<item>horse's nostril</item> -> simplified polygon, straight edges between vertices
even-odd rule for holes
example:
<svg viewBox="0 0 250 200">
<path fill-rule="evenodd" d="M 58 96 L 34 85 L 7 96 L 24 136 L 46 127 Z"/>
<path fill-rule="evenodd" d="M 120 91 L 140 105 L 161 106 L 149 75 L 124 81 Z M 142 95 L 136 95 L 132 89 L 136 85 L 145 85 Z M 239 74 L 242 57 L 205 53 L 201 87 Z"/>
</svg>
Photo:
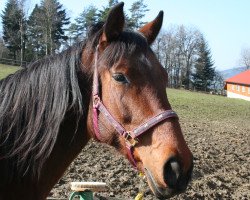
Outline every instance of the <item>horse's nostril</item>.
<svg viewBox="0 0 250 200">
<path fill-rule="evenodd" d="M 167 161 L 164 167 L 164 180 L 168 187 L 176 190 L 177 191 L 184 191 L 187 187 L 189 181 L 190 181 L 193 168 L 193 163 L 187 173 L 184 175 L 182 171 L 182 169 L 179 162 L 174 158 L 171 158 L 171 159 Z"/>
<path fill-rule="evenodd" d="M 175 189 L 173 188 L 176 188 L 178 180 L 181 174 L 181 170 L 180 165 L 176 159 L 174 158 L 170 158 L 172 159 L 168 160 L 164 167 L 164 179 L 165 183 L 169 186 L 168 187 Z"/>
</svg>

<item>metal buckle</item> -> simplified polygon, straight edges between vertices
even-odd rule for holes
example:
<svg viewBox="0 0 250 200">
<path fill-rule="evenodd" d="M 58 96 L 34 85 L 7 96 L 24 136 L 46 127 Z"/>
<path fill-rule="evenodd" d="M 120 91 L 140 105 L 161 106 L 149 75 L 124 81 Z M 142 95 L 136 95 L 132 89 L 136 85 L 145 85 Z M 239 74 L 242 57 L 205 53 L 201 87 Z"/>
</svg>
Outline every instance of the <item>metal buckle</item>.
<svg viewBox="0 0 250 200">
<path fill-rule="evenodd" d="M 129 131 L 125 133 L 124 136 L 125 139 L 127 143 L 133 147 L 139 142 L 137 138 L 133 138 L 130 133 Z"/>
</svg>

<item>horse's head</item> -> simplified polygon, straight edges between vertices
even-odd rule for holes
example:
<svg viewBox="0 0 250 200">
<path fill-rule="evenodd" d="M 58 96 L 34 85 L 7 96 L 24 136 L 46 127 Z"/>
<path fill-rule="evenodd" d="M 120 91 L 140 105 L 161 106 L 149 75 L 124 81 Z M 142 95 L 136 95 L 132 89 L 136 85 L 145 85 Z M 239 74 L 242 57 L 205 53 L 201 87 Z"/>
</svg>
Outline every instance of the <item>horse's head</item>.
<svg viewBox="0 0 250 200">
<path fill-rule="evenodd" d="M 91 63 L 96 69 L 96 76 L 100 79 L 94 77 L 94 83 L 100 86 L 94 86 L 93 103 L 94 113 L 90 107 L 88 119 L 89 130 L 93 135 L 97 134 L 97 138 L 101 141 L 116 147 L 119 151 L 127 156 L 131 162 L 135 162 L 138 169 L 145 172 L 149 184 L 155 195 L 162 198 L 166 198 L 185 190 L 190 179 L 192 168 L 192 155 L 183 137 L 178 119 L 174 112 L 165 112 L 171 109 L 166 93 L 167 77 L 167 73 L 157 59 L 150 46 L 155 39 L 159 32 L 162 24 L 163 16 L 163 12 L 160 12 L 156 19 L 142 27 L 138 32 L 124 31 L 124 23 L 123 2 L 111 9 L 106 22 L 98 35 L 98 41 L 94 43 L 96 48 L 88 58 L 87 55 L 82 56 L 87 60 L 91 59 Z M 144 131 L 134 139 L 135 135 L 130 132 L 139 126 Z M 159 114 L 165 118 L 159 121 Z M 128 144 L 132 151 L 131 157 L 131 151 L 127 149 Z M 146 128 L 149 124 L 150 128 Z"/>
</svg>

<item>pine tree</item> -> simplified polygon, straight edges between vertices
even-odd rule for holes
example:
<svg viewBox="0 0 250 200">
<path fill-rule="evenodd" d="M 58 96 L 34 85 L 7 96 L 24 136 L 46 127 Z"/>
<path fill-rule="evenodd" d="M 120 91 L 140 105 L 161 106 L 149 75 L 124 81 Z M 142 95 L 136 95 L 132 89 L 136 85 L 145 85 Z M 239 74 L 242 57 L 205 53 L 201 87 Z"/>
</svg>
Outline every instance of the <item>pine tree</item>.
<svg viewBox="0 0 250 200">
<path fill-rule="evenodd" d="M 56 9 L 56 18 L 55 22 L 56 27 L 55 27 L 53 35 L 54 35 L 54 43 L 56 44 L 55 48 L 58 49 L 59 49 L 62 44 L 66 41 L 67 41 L 68 37 L 65 34 L 65 33 L 66 28 L 64 27 L 70 24 L 70 18 L 67 17 L 66 11 L 67 10 L 63 9 L 63 5 L 61 4 L 57 1 L 55 1 L 57 6 Z"/>
<path fill-rule="evenodd" d="M 211 85 L 215 75 L 215 70 L 213 66 L 214 64 L 212 60 L 211 52 L 209 48 L 207 43 L 203 37 L 201 37 L 201 38 L 198 49 L 198 57 L 195 63 L 195 72 L 193 75 L 193 82 L 194 86 L 197 90 L 208 91 Z"/>
<path fill-rule="evenodd" d="M 21 9 L 20 8 L 19 2 L 16 0 L 9 0 L 7 3 L 2 15 L 1 14 L 2 19 L 3 29 L 3 38 L 6 46 L 9 50 L 12 55 L 11 56 L 12 58 L 16 60 L 19 52 L 20 52 L 23 47 L 24 49 L 23 38 L 22 40 L 24 30 L 24 26 L 23 26 L 25 21 L 24 16 Z"/>
<path fill-rule="evenodd" d="M 68 18 L 66 16 L 66 12 L 63 8 L 62 4 L 59 3 L 58 0 L 42 0 L 41 5 L 41 9 L 43 14 L 41 20 L 45 27 L 43 35 L 44 35 L 44 40 L 46 47 L 46 55 L 48 54 L 52 54 L 57 50 L 59 50 L 61 46 L 68 38 L 65 34 L 65 29 L 64 27 L 70 23 Z"/>
<path fill-rule="evenodd" d="M 81 30 L 81 26 L 78 24 L 74 22 L 73 23 L 72 22 L 67 30 L 67 34 L 68 38 L 67 43 L 68 41 L 67 46 L 71 46 L 75 43 L 79 41 L 80 41 L 81 35 L 80 33 L 82 33 L 78 30 Z"/>
<path fill-rule="evenodd" d="M 21 0 L 17 2 L 19 3 L 18 7 L 19 5 L 20 17 L 19 22 L 20 28 L 19 32 L 20 36 L 20 58 L 21 66 L 23 66 L 23 61 L 25 54 L 25 50 L 27 37 L 26 33 L 27 29 L 27 21 L 25 15 L 25 10 L 24 12 L 25 7 L 24 6 L 25 0 Z"/>
<path fill-rule="evenodd" d="M 71 24 L 68 30 L 68 34 L 70 39 L 70 44 L 77 42 L 81 40 L 86 37 L 87 31 L 88 33 L 88 28 L 92 25 L 98 22 L 104 22 L 106 19 L 111 8 L 118 3 L 118 0 L 109 0 L 108 3 L 108 5 L 99 10 L 94 6 L 92 6 L 92 5 L 84 9 L 82 13 L 75 19 L 75 22 L 71 23 Z"/>
<path fill-rule="evenodd" d="M 116 5 L 119 1 L 117 0 L 109 0 L 109 2 L 107 6 L 103 7 L 103 8 L 101 11 L 100 9 L 98 15 L 99 21 L 104 21 L 102 22 L 106 21 L 106 19 L 111 8 Z"/>
<path fill-rule="evenodd" d="M 2 36 L 0 36 L 0 58 L 9 58 L 9 51 L 5 46 Z"/>
<path fill-rule="evenodd" d="M 46 44 L 45 46 L 43 34 L 46 32 L 44 24 L 42 20 L 44 14 L 40 6 L 36 4 L 28 20 L 27 36 L 28 38 L 27 42 L 26 55 L 25 59 L 28 61 L 35 60 L 44 56 L 45 54 Z"/>
<path fill-rule="evenodd" d="M 81 39 L 85 37 L 88 30 L 89 26 L 96 23 L 98 18 L 98 10 L 97 8 L 93 6 L 90 6 L 83 10 L 83 11 L 77 19 L 76 17 L 76 24 L 77 38 L 79 38 Z"/>
<path fill-rule="evenodd" d="M 147 10 L 147 5 L 145 5 L 143 0 L 138 0 L 134 2 L 129 10 L 131 13 L 131 18 L 129 18 L 129 20 L 128 25 L 127 23 L 128 28 L 133 29 L 137 29 L 141 27 L 141 26 L 145 24 L 142 20 L 145 15 L 146 12 L 150 10 L 148 8 Z"/>
</svg>

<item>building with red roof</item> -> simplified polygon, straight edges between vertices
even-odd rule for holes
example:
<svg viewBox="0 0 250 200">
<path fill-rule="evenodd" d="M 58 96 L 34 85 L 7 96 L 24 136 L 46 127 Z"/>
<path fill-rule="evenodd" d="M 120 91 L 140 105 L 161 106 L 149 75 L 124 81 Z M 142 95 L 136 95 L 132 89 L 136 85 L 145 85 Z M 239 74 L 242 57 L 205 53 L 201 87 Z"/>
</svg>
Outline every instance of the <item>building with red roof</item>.
<svg viewBox="0 0 250 200">
<path fill-rule="evenodd" d="M 247 70 L 243 72 L 225 80 L 225 88 L 227 91 L 227 97 L 234 98 L 238 98 L 250 101 L 250 70 Z"/>
</svg>

